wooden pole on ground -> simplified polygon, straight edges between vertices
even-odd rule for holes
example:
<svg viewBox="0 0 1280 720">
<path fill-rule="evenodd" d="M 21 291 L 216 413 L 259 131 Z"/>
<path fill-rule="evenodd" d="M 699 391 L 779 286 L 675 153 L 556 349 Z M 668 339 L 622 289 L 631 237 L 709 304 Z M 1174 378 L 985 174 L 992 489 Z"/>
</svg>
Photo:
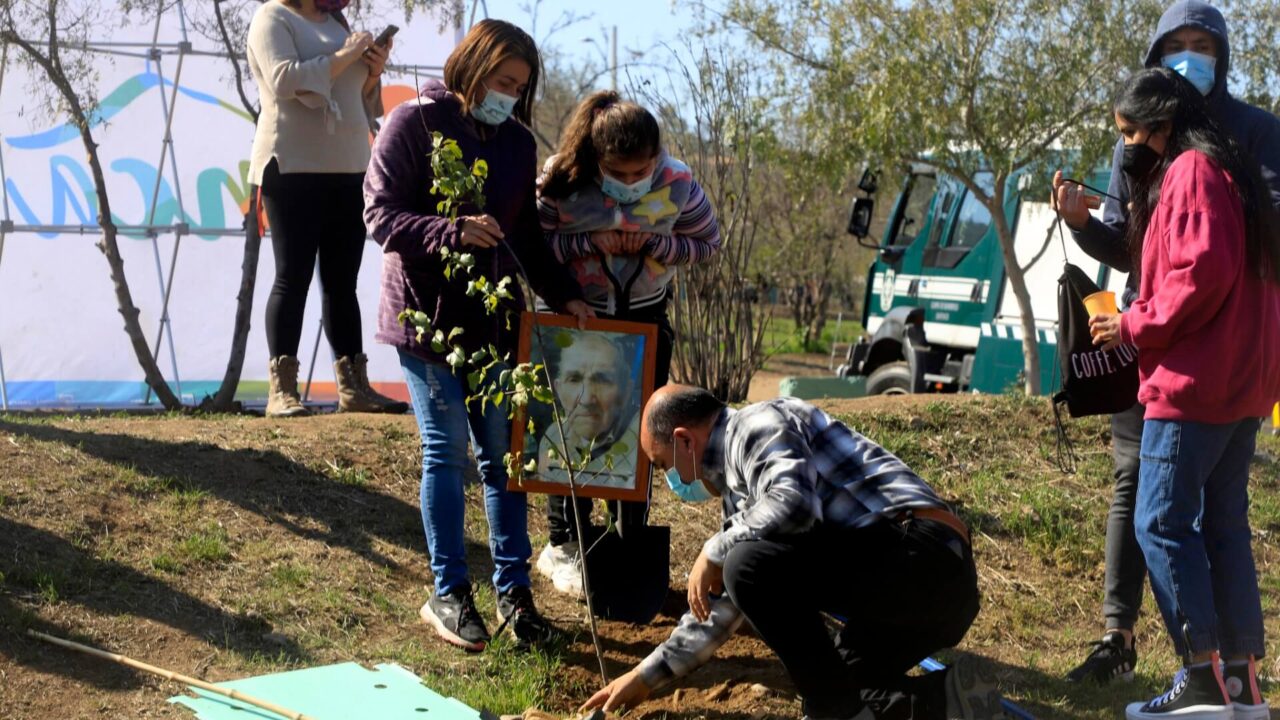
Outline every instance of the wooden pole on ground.
<svg viewBox="0 0 1280 720">
<path fill-rule="evenodd" d="M 266 710 L 291 720 L 316 720 L 311 717 L 264 700 L 257 699 L 234 690 L 225 688 L 197 679 L 144 663 L 116 653 L 109 652 L 28 629 L 27 634 L 32 637 L 66 648 L 118 663 L 180 683 L 191 686 Z"/>
</svg>

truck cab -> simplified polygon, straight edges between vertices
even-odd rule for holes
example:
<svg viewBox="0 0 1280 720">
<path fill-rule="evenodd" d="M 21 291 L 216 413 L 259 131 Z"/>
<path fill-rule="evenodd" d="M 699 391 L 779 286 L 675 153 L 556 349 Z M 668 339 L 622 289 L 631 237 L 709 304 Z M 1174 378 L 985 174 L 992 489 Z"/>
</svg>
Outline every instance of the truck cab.
<svg viewBox="0 0 1280 720">
<path fill-rule="evenodd" d="M 851 348 L 836 375 L 865 379 L 865 395 L 966 391 L 1001 392 L 1023 380 L 1021 313 L 1008 282 L 995 225 L 990 212 L 962 182 L 927 165 L 915 164 L 906 173 L 879 244 L 866 242 L 877 181 L 866 173 L 859 185 L 864 195 L 855 200 L 849 231 L 878 252 L 867 272 L 862 320 L 867 334 Z M 1050 393 L 1060 384 L 1057 361 L 1057 281 L 1067 261 L 1080 267 L 1104 288 L 1121 291 L 1126 278 L 1082 253 L 1064 227 L 1061 238 L 1053 225 L 1055 216 L 1044 190 L 1038 198 L 1024 191 L 1031 179 L 1024 175 L 1011 178 L 1003 211 L 1014 232 L 1018 263 L 1026 268 L 1041 356 L 1041 387 Z M 974 180 L 988 192 L 994 175 L 980 172 Z M 1091 185 L 1106 187 L 1107 175 L 1096 173 L 1087 180 Z"/>
</svg>

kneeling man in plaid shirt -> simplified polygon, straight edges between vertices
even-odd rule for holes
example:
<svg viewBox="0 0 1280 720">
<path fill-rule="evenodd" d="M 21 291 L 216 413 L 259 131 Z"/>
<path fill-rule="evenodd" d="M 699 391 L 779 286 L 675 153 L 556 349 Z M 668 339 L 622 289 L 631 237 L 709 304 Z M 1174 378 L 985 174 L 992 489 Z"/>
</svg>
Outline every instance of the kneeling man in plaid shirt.
<svg viewBox="0 0 1280 720">
<path fill-rule="evenodd" d="M 807 719 L 983 720 L 1002 717 L 1001 699 L 990 678 L 964 659 L 947 670 L 909 677 L 906 673 L 931 653 L 959 644 L 979 611 L 977 579 L 967 527 L 922 479 L 892 454 L 810 404 L 784 397 L 734 411 L 700 388 L 670 384 L 655 392 L 644 411 L 640 445 L 672 489 L 685 501 L 721 500 L 724 518 L 722 529 L 707 540 L 688 577 L 689 610 L 668 639 L 635 668 L 593 695 L 583 709 L 628 707 L 703 665 L 746 619 L 779 657 L 800 694 Z M 833 637 L 823 615 L 844 619 L 843 629 Z"/>
</svg>

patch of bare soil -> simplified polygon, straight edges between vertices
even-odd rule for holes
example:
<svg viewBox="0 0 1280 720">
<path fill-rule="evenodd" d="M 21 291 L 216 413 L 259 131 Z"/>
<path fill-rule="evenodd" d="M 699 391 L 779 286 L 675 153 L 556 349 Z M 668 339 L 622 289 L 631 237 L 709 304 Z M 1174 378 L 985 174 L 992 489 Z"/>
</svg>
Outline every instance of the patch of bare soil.
<svg viewBox="0 0 1280 720">
<path fill-rule="evenodd" d="M 748 392 L 747 402 L 759 402 L 777 397 L 779 393 L 779 384 L 783 379 L 794 376 L 807 377 L 832 375 L 829 365 L 830 359 L 826 354 L 780 354 L 770 357 L 763 368 L 753 376 Z"/>
</svg>

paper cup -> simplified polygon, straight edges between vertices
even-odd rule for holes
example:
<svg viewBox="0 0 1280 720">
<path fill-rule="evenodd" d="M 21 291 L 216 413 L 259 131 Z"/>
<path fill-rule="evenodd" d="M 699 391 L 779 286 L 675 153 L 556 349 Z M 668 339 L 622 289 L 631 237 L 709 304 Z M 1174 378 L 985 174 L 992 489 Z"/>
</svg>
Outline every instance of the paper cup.
<svg viewBox="0 0 1280 720">
<path fill-rule="evenodd" d="M 1116 314 L 1118 310 L 1115 293 L 1111 291 L 1099 291 L 1083 298 L 1083 302 L 1090 317 L 1100 314 Z"/>
</svg>

